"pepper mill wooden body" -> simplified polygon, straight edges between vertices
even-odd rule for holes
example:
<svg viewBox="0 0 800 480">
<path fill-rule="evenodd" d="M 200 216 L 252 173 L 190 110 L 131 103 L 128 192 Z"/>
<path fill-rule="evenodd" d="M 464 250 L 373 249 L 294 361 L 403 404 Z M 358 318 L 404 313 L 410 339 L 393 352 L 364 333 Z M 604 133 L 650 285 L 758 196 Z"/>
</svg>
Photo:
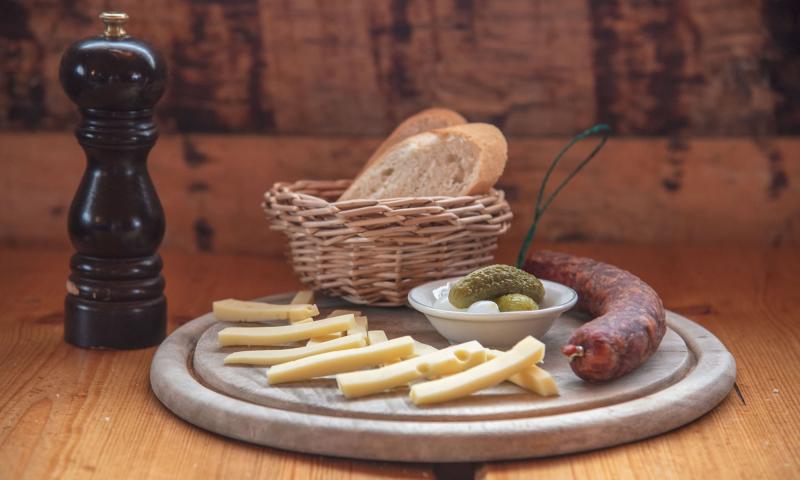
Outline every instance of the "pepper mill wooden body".
<svg viewBox="0 0 800 480">
<path fill-rule="evenodd" d="M 105 34 L 76 42 L 63 55 L 60 67 L 60 81 L 69 98 L 79 106 L 82 118 L 75 135 L 86 154 L 87 166 L 70 208 L 68 219 L 69 234 L 76 251 L 71 260 L 65 305 L 65 341 L 81 347 L 126 349 L 152 346 L 163 340 L 166 332 L 166 299 L 163 293 L 165 283 L 161 274 L 162 262 L 157 250 L 166 229 L 163 210 L 146 166 L 147 157 L 157 138 L 157 131 L 152 118 L 154 106 L 163 93 L 166 80 L 166 66 L 162 56 L 151 46 L 126 34 L 123 26 L 128 17 L 123 13 L 104 13 L 99 16 L 105 24 Z"/>
</svg>

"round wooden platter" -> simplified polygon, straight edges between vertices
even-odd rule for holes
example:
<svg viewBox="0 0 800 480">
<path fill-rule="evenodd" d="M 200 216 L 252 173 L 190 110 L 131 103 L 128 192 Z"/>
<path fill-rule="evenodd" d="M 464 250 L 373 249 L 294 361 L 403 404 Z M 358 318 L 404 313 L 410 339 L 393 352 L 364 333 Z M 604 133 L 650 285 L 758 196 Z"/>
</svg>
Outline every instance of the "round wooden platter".
<svg viewBox="0 0 800 480">
<path fill-rule="evenodd" d="M 729 393 L 735 379 L 735 361 L 719 340 L 708 331 L 686 318 L 668 311 L 669 329 L 656 354 L 632 374 L 604 384 L 589 384 L 576 377 L 558 348 L 586 318 L 571 312 L 561 317 L 543 339 L 548 351 L 543 367 L 553 374 L 562 393 L 556 397 L 538 397 L 507 382 L 464 399 L 427 407 L 413 406 L 405 389 L 361 399 L 347 400 L 338 391 L 333 377 L 271 387 L 266 383 L 266 367 L 222 365 L 225 354 L 247 348 L 218 348 L 215 334 L 228 324 L 218 323 L 210 313 L 183 325 L 161 344 L 153 359 L 150 375 L 152 389 L 163 404 L 181 418 L 200 427 L 236 439 L 299 452 L 375 460 L 422 462 L 470 462 L 537 457 L 583 451 L 632 441 L 664 433 L 696 419 L 714 407 Z M 447 345 L 423 315 L 406 308 L 377 308 L 353 305 L 339 299 L 320 298 L 317 302 L 323 316 L 334 308 L 358 309 L 369 317 L 369 328 L 385 330 L 389 338 L 406 335 L 439 348 Z M 271 303 L 289 303 L 291 293 L 264 298 Z"/>
</svg>

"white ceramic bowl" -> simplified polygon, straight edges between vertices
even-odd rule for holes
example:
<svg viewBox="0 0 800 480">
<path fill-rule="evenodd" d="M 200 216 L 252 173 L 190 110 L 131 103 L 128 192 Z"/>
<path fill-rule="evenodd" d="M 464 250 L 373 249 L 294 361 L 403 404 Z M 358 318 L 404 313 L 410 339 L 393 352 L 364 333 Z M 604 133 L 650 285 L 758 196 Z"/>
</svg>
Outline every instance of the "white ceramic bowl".
<svg viewBox="0 0 800 480">
<path fill-rule="evenodd" d="M 492 313 L 473 313 L 440 309 L 433 306 L 436 299 L 433 290 L 449 283 L 454 284 L 460 277 L 427 282 L 411 290 L 408 295 L 408 301 L 411 307 L 425 315 L 437 331 L 451 343 L 459 343 L 475 340 L 488 347 L 506 348 L 511 346 L 529 334 L 540 339 L 552 326 L 554 322 L 561 314 L 574 306 L 578 299 L 577 293 L 567 286 L 551 281 L 541 280 L 545 290 L 545 296 L 539 310 Z"/>
</svg>

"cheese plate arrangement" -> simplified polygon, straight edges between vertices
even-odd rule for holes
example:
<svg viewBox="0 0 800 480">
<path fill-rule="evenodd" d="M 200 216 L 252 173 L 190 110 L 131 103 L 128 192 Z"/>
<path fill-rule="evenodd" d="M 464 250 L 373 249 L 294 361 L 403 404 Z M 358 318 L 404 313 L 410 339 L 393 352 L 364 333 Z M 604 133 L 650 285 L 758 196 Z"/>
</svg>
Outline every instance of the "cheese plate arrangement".
<svg viewBox="0 0 800 480">
<path fill-rule="evenodd" d="M 368 396 L 348 398 L 340 389 L 334 376 L 270 385 L 267 378 L 268 367 L 225 363 L 225 357 L 252 347 L 219 347 L 218 332 L 237 324 L 218 321 L 212 312 L 191 321 L 176 330 L 157 350 L 150 372 L 153 390 L 162 403 L 180 417 L 204 429 L 247 442 L 306 453 L 376 460 L 420 462 L 465 462 L 537 457 L 589 450 L 637 440 L 669 431 L 702 416 L 728 394 L 736 377 L 733 357 L 711 333 L 687 318 L 668 311 L 666 317 L 668 328 L 656 353 L 638 369 L 609 383 L 589 383 L 574 375 L 568 357 L 557 353 L 587 316 L 570 312 L 557 319 L 551 329 L 541 339 L 546 353 L 541 367 L 552 376 L 559 395 L 541 396 L 508 381 L 454 401 L 418 406 L 410 399 L 408 389 L 393 389 Z M 389 339 L 411 336 L 415 341 L 438 349 L 450 346 L 422 314 L 405 308 L 358 307 L 373 331 L 382 330 Z M 320 317 L 353 306 L 342 299 L 318 298 Z M 286 294 L 262 299 L 272 304 L 289 303 L 294 295 Z"/>
<path fill-rule="evenodd" d="M 659 295 L 636 275 L 596 260 L 540 250 L 527 254 L 538 222 L 558 192 L 601 149 L 609 130 L 599 125 L 579 135 L 559 153 L 542 181 L 532 223 L 515 266 L 492 263 L 498 236 L 507 231 L 512 215 L 501 191 L 491 189 L 503 171 L 508 150 L 502 133 L 492 125 L 468 123 L 456 113 L 435 108 L 407 119 L 381 145 L 355 181 L 279 183 L 265 194 L 264 208 L 272 227 L 288 236 L 290 263 L 309 289 L 250 301 L 235 299 L 214 300 L 211 312 L 180 326 L 158 349 L 151 364 L 150 381 L 154 393 L 169 410 L 194 425 L 232 438 L 293 451 L 363 459 L 416 462 L 472 462 L 547 456 L 600 448 L 650 437 L 680 427 L 709 411 L 729 393 L 735 380 L 735 361 L 719 340 L 697 323 L 664 309 Z M 546 199 L 542 194 L 555 165 L 573 143 L 600 132 L 604 139 Z"/>
</svg>

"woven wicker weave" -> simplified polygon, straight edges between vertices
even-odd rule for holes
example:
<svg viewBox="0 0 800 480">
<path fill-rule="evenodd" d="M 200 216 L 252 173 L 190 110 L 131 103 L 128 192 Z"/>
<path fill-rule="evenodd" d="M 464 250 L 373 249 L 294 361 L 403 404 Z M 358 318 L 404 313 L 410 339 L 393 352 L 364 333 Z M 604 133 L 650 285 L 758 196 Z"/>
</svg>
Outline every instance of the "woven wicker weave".
<svg viewBox="0 0 800 480">
<path fill-rule="evenodd" d="M 335 201 L 349 185 L 351 180 L 301 181 L 292 184 L 276 183 L 265 195 L 263 206 L 273 229 L 284 232 L 289 240 L 289 258 L 295 271 L 304 283 L 329 295 L 343 297 L 352 302 L 380 306 L 405 305 L 407 292 L 415 286 L 432 280 L 461 275 L 492 262 L 498 236 L 506 232 L 510 225 L 512 213 L 502 191 L 493 190 L 486 195 L 454 197 L 415 197 L 375 200 Z"/>
</svg>

